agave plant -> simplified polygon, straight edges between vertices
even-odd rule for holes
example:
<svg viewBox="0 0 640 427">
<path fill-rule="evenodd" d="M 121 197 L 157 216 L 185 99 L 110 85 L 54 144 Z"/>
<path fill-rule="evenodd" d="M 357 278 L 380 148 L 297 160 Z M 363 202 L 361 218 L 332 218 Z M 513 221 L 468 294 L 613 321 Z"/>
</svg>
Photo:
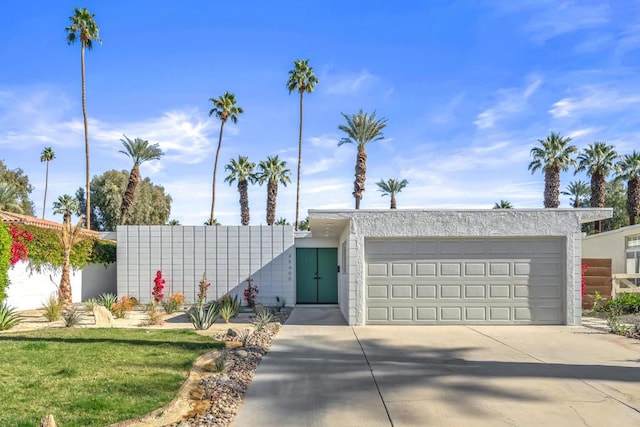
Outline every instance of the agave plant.
<svg viewBox="0 0 640 427">
<path fill-rule="evenodd" d="M 207 330 L 214 324 L 219 317 L 219 309 L 216 303 L 206 305 L 196 304 L 191 307 L 187 313 L 190 320 L 196 330 Z"/>
<path fill-rule="evenodd" d="M 237 316 L 240 310 L 240 302 L 235 294 L 233 298 L 228 295 L 224 295 L 218 303 L 218 312 L 220 316 L 226 322 L 224 323 L 229 323 L 230 319 Z"/>
<path fill-rule="evenodd" d="M 0 330 L 7 330 L 15 326 L 21 322 L 21 318 L 18 314 L 16 309 L 6 304 L 6 302 L 2 302 L 0 305 Z"/>
</svg>

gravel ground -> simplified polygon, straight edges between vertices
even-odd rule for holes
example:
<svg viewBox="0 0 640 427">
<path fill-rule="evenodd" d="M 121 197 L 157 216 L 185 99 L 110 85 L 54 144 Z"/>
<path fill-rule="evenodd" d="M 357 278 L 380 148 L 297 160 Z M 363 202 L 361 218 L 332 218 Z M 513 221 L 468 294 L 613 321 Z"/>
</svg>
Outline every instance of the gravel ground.
<svg viewBox="0 0 640 427">
<path fill-rule="evenodd" d="M 234 330 L 219 334 L 214 338 L 227 341 L 230 347 L 226 355 L 226 367 L 223 373 L 213 373 L 201 380 L 197 390 L 192 390 L 191 397 L 195 402 L 192 406 L 192 411 L 186 419 L 178 423 L 169 425 L 173 427 L 189 427 L 212 426 L 219 427 L 230 426 L 242 402 L 244 396 L 263 357 L 269 350 L 272 340 L 277 334 L 281 326 L 289 316 L 291 309 L 285 309 L 278 313 L 274 314 L 274 321 L 261 330 L 253 331 L 245 346 L 232 347 L 240 344 L 235 333 L 243 331 Z"/>
</svg>

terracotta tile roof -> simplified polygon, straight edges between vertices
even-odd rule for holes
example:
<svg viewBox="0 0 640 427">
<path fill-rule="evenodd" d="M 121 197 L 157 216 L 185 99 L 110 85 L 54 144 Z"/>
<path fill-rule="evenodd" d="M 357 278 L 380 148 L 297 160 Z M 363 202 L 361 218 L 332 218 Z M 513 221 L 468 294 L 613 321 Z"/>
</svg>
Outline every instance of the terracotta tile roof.
<svg viewBox="0 0 640 427">
<path fill-rule="evenodd" d="M 4 223 L 12 224 L 19 224 L 30 225 L 48 229 L 62 229 L 62 224 L 57 222 L 11 212 L 0 211 L 0 216 Z M 83 230 L 81 234 L 99 237 L 99 232 L 91 230 Z"/>
</svg>

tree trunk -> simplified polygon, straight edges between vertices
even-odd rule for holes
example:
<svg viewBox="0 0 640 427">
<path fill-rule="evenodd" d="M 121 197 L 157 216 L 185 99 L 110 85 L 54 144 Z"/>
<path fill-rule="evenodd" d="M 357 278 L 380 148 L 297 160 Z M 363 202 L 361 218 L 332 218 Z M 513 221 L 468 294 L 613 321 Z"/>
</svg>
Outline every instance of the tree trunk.
<svg viewBox="0 0 640 427">
<path fill-rule="evenodd" d="M 391 209 L 397 209 L 397 206 L 396 199 L 395 195 L 391 195 L 390 208 Z"/>
<path fill-rule="evenodd" d="M 640 178 L 636 177 L 628 180 L 627 195 L 627 213 L 628 211 L 630 225 L 637 225 L 637 218 L 640 214 Z"/>
<path fill-rule="evenodd" d="M 125 225 L 127 217 L 128 211 L 133 203 L 135 198 L 135 191 L 140 181 L 139 164 L 135 164 L 130 173 L 130 174 L 126 190 L 123 196 L 121 207 L 121 211 L 119 223 L 121 225 Z"/>
<path fill-rule="evenodd" d="M 357 158 L 356 162 L 355 171 L 354 192 L 352 193 L 355 199 L 355 209 L 360 209 L 360 202 L 363 196 L 363 192 L 365 191 L 366 169 L 366 164 L 367 156 L 364 145 L 358 145 Z"/>
<path fill-rule="evenodd" d="M 220 128 L 219 137 L 214 164 L 213 178 L 212 191 L 212 199 L 211 210 L 210 214 L 209 225 L 214 225 L 215 196 L 216 186 L 216 180 L 217 168 L 223 132 L 223 128 L 226 120 L 221 120 L 221 124 Z"/>
<path fill-rule="evenodd" d="M 590 207 L 596 207 L 601 208 L 605 206 L 605 177 L 599 169 L 591 176 L 591 194 Z M 594 228 L 597 233 L 602 232 L 602 222 L 598 219 L 594 224 Z"/>
<path fill-rule="evenodd" d="M 45 217 L 46 203 L 48 188 L 48 174 L 49 164 L 49 160 L 47 160 L 46 163 L 46 169 L 45 184 L 44 199 L 43 204 L 42 219 L 46 218 Z"/>
<path fill-rule="evenodd" d="M 557 167 L 546 167 L 545 170 L 545 179 L 544 202 L 544 208 L 558 208 L 559 204 L 559 189 L 560 185 L 559 170 Z"/>
<path fill-rule="evenodd" d="M 86 228 L 90 230 L 90 218 L 91 220 L 90 211 L 90 197 L 91 199 L 90 190 L 90 158 L 88 132 L 88 124 L 86 104 L 85 72 L 85 44 L 84 40 L 81 44 L 81 64 L 82 98 L 82 103 L 84 127 L 85 146 L 86 168 L 86 215 L 85 213 Z"/>
<path fill-rule="evenodd" d="M 299 116 L 300 116 L 299 125 L 299 151 L 298 155 L 297 176 L 296 206 L 295 221 L 295 231 L 299 230 L 299 209 L 300 187 L 301 160 L 302 158 L 302 142 L 303 120 L 303 99 L 304 87 L 299 90 L 300 95 Z"/>
<path fill-rule="evenodd" d="M 58 295 L 58 301 L 62 304 L 65 309 L 72 305 L 72 294 L 70 280 L 70 255 L 71 251 L 69 247 L 69 249 L 65 248 L 63 252 L 63 260 L 61 280 L 60 281 Z"/>
<path fill-rule="evenodd" d="M 276 202 L 278 187 L 277 181 L 273 180 L 269 180 L 267 188 L 267 215 L 266 217 L 267 225 L 271 226 L 275 222 L 276 206 Z"/>
<path fill-rule="evenodd" d="M 248 226 L 250 222 L 250 215 L 248 197 L 248 184 L 247 180 L 238 180 L 238 189 L 240 196 L 241 218 L 241 222 L 243 226 Z"/>
</svg>

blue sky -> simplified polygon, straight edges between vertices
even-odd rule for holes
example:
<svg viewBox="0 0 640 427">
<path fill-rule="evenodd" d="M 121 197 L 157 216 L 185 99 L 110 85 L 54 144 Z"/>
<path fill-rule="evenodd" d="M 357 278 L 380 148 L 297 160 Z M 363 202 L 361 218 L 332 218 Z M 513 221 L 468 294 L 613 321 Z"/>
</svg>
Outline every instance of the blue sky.
<svg viewBox="0 0 640 427">
<path fill-rule="evenodd" d="M 278 153 L 293 171 L 291 185 L 280 189 L 276 215 L 294 221 L 299 99 L 284 87 L 294 59 L 309 59 L 320 81 L 315 92 L 305 97 L 301 206 L 303 218 L 309 208 L 353 208 L 354 146 L 338 147 L 341 112 L 373 111 L 389 120 L 384 140 L 368 146 L 367 186 L 361 209 L 388 208 L 389 200 L 378 192 L 374 182 L 392 177 L 408 179 L 409 185 L 398 197 L 398 208 L 489 208 L 502 198 L 519 208 L 543 207 L 543 175 L 529 173 L 530 149 L 553 130 L 571 138 L 581 148 L 595 141 L 606 141 L 625 154 L 638 147 L 640 107 L 640 3 L 636 1 L 407 1 L 237 2 L 187 1 L 96 1 L 80 2 L 35 0 L 27 2 L 5 1 L 0 7 L 0 156 L 10 168 L 23 167 L 35 189 L 31 197 L 41 214 L 45 166 L 38 160 L 44 146 L 52 146 L 58 158 L 51 163 L 49 201 L 84 185 L 84 151 L 80 87 L 80 46 L 67 46 L 64 29 L 75 5 L 95 13 L 103 43 L 86 54 L 87 90 L 92 177 L 111 169 L 131 169 L 130 160 L 120 153 L 122 134 L 159 143 L 166 154 L 162 160 L 142 165 L 142 175 L 165 187 L 174 199 L 171 216 L 186 225 L 200 225 L 209 217 L 211 179 L 219 122 L 209 117 L 210 99 L 231 90 L 245 111 L 236 125 L 225 126 L 218 178 L 215 216 L 225 225 L 240 224 L 237 188 L 224 183 L 224 165 L 241 153 L 256 162 Z M 251 224 L 265 224 L 266 187 L 250 187 Z M 563 189 L 573 179 L 587 179 L 572 172 L 562 175 Z M 568 197 L 561 198 L 561 207 L 569 207 Z"/>
</svg>

